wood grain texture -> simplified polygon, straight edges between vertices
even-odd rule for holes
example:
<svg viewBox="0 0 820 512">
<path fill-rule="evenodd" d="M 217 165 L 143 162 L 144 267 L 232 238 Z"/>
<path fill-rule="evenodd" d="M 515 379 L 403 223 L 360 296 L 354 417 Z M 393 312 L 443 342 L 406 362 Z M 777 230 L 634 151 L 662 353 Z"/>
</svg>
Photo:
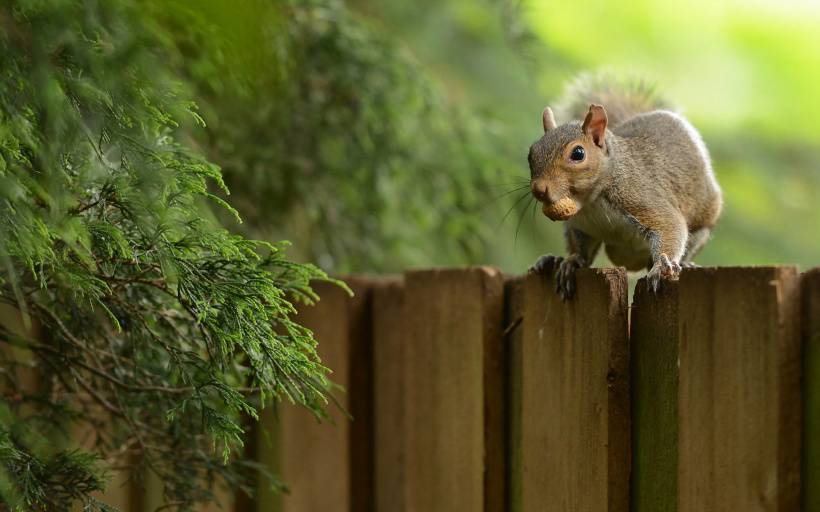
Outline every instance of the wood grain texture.
<svg viewBox="0 0 820 512">
<path fill-rule="evenodd" d="M 254 419 L 248 415 L 243 415 L 243 422 L 244 433 L 243 440 L 244 444 L 242 457 L 248 461 L 259 461 L 259 455 L 257 452 L 259 437 L 258 431 L 259 427 L 259 421 Z M 237 512 L 251 512 L 257 509 L 256 495 L 253 492 L 249 493 L 242 489 L 236 489 L 233 496 L 233 510 Z M 257 488 L 259 483 L 259 477 L 257 477 L 255 482 Z M 222 510 L 229 510 L 226 507 Z M 252 491 L 255 488 L 251 487 Z"/>
<path fill-rule="evenodd" d="M 104 492 L 97 492 L 92 494 L 93 497 L 121 512 L 142 512 L 142 501 L 141 497 L 143 490 L 140 484 L 136 482 L 129 470 L 123 468 L 136 461 L 128 459 L 134 454 L 126 453 L 113 460 L 106 474 L 107 478 Z M 75 425 L 72 430 L 73 434 L 70 442 L 66 444 L 65 448 L 70 449 L 78 448 L 92 453 L 96 451 L 95 446 L 99 441 L 97 432 L 86 424 Z M 99 407 L 94 416 L 103 421 L 111 421 L 107 411 Z M 72 510 L 82 511 L 81 505 L 77 504 Z M 116 467 L 124 469 L 109 469 L 112 467 Z"/>
<path fill-rule="evenodd" d="M 802 321 L 804 416 L 803 476 L 802 486 L 803 492 L 803 502 L 801 510 L 805 512 L 820 512 L 820 268 L 815 268 L 802 275 Z"/>
<path fill-rule="evenodd" d="M 213 493 L 214 501 L 197 508 L 198 512 L 229 512 L 234 510 L 238 512 L 249 509 L 243 509 L 236 507 L 236 498 L 232 489 L 222 483 L 212 487 L 211 492 Z"/>
<path fill-rule="evenodd" d="M 279 437 L 279 415 L 275 407 L 268 406 L 261 411 L 255 431 L 256 460 L 268 470 L 278 476 L 280 472 L 279 451 L 277 444 Z M 270 484 L 265 478 L 259 478 L 256 485 L 255 510 L 259 512 L 282 510 L 281 496 Z"/>
<path fill-rule="evenodd" d="M 408 406 L 406 489 L 409 510 L 430 512 L 443 511 L 503 511 L 504 490 L 503 417 L 503 353 L 501 339 L 501 326 L 503 319 L 503 278 L 496 269 L 474 268 L 466 270 L 440 270 L 412 272 L 405 275 L 405 320 L 407 328 L 407 384 L 405 396 Z"/>
<path fill-rule="evenodd" d="M 165 501 L 163 495 L 164 484 L 160 478 L 153 472 L 146 472 L 142 481 L 137 483 L 139 496 L 135 504 L 135 510 L 142 512 L 153 512 L 164 505 Z"/>
<path fill-rule="evenodd" d="M 523 307 L 522 278 L 508 278 L 505 283 L 505 307 L 504 340 L 507 361 L 506 380 L 507 419 L 505 426 L 507 459 L 506 460 L 506 499 L 507 509 L 511 512 L 521 512 L 523 508 L 522 499 L 522 482 L 523 459 L 521 407 L 522 403 L 523 331 Z"/>
<path fill-rule="evenodd" d="M 678 428 L 678 512 L 700 512 L 708 510 L 793 512 L 799 509 L 799 478 L 801 410 L 800 397 L 800 352 L 797 333 L 798 274 L 793 267 L 689 269 L 682 273 L 679 284 L 678 325 L 679 353 Z"/>
<path fill-rule="evenodd" d="M 375 437 L 374 424 L 373 341 L 372 290 L 382 283 L 382 278 L 353 277 L 345 280 L 355 294 L 347 300 L 348 329 L 348 368 L 347 389 L 348 410 L 352 416 L 349 433 L 350 453 L 350 510 L 357 512 L 371 512 L 375 511 L 374 472 L 374 445 Z"/>
<path fill-rule="evenodd" d="M 631 313 L 630 331 L 632 418 L 632 442 L 631 511 L 636 512 L 676 512 L 677 503 L 678 445 L 678 359 L 679 355 L 678 318 L 678 282 L 665 283 L 657 294 L 647 288 L 646 279 L 641 279 L 636 286 Z"/>
<path fill-rule="evenodd" d="M 629 380 L 627 328 L 627 279 L 622 269 L 583 269 L 577 273 L 577 294 L 571 301 L 563 302 L 555 292 L 553 278 L 533 275 L 524 277 L 518 286 L 521 326 L 520 355 L 511 359 L 520 363 L 520 469 L 511 471 L 522 481 L 512 487 L 521 494 L 511 500 L 524 511 L 624 512 L 628 507 L 629 456 Z"/>
<path fill-rule="evenodd" d="M 308 410 L 291 404 L 283 404 L 279 410 L 278 424 L 275 428 L 277 448 L 275 455 L 274 470 L 289 488 L 289 493 L 277 499 L 262 498 L 259 511 L 270 504 L 285 512 L 308 512 L 330 510 L 343 512 L 351 510 L 351 423 L 342 411 L 332 405 L 328 407 L 330 421 L 319 422 Z M 322 362 L 334 371 L 330 379 L 347 390 L 351 382 L 350 363 L 350 342 L 351 318 L 349 312 L 350 299 L 341 288 L 327 283 L 317 283 L 314 288 L 321 298 L 316 306 L 300 308 L 297 320 L 314 332 Z M 350 406 L 349 393 L 336 392 L 336 398 L 346 409 Z"/>
<path fill-rule="evenodd" d="M 375 503 L 377 512 L 409 512 L 405 483 L 406 477 L 407 438 L 406 433 L 407 409 L 409 405 L 405 400 L 407 372 L 403 279 L 393 279 L 374 286 L 372 302 L 374 370 L 374 397 L 375 413 L 374 422 L 375 444 Z"/>
</svg>

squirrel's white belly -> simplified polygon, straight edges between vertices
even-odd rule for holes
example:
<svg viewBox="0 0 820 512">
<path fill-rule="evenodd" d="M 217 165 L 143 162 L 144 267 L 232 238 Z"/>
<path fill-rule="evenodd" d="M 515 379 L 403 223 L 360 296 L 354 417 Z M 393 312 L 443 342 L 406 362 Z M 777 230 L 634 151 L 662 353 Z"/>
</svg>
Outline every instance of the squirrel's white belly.
<svg viewBox="0 0 820 512">
<path fill-rule="evenodd" d="M 583 232 L 597 240 L 601 240 L 606 245 L 606 252 L 613 264 L 625 267 L 630 270 L 639 270 L 646 267 L 651 258 L 649 243 L 639 225 L 618 210 L 611 207 L 607 201 L 599 199 L 582 207 L 579 212 L 567 221 L 572 228 Z"/>
</svg>

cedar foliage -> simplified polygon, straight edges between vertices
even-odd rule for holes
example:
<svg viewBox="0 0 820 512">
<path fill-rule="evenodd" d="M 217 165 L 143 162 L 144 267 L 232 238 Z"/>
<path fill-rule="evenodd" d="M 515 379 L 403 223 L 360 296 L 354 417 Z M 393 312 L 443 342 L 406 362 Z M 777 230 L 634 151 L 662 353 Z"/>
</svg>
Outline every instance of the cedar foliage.
<svg viewBox="0 0 820 512">
<path fill-rule="evenodd" d="M 118 0 L 9 0 L 0 7 L 0 281 L 4 317 L 16 310 L 25 329 L 12 329 L 7 321 L 0 326 L 0 497 L 10 510 L 64 510 L 79 503 L 87 510 L 109 510 L 90 495 L 106 486 L 105 469 L 126 460 L 164 480 L 166 501 L 182 511 L 210 498 L 209 482 L 222 479 L 236 488 L 248 485 L 254 466 L 230 456 L 242 444 L 243 418 L 255 418 L 262 403 L 287 398 L 321 414 L 328 382 L 311 334 L 292 320 L 294 300 L 315 301 L 308 280 L 327 277 L 314 266 L 293 263 L 283 254 L 283 245 L 253 241 L 222 229 L 209 212 L 211 207 L 237 215 L 213 190 L 226 192 L 220 169 L 190 143 L 191 125 L 204 124 L 179 77 L 180 48 L 152 12 L 151 4 Z M 79 450 L 71 440 L 80 431 L 93 443 L 88 450 Z"/>
<path fill-rule="evenodd" d="M 312 265 L 296 264 L 283 253 L 284 245 L 247 239 L 297 237 L 302 257 L 338 271 L 396 269 L 412 264 L 473 261 L 486 249 L 486 225 L 478 214 L 486 204 L 489 171 L 497 163 L 478 117 L 452 108 L 415 60 L 382 31 L 335 0 L 240 0 L 236 2 L 168 0 L 9 0 L 0 9 L 0 265 L 0 498 L 12 510 L 60 510 L 79 503 L 89 510 L 108 510 L 91 496 L 106 486 L 108 469 L 127 465 L 139 479 L 150 473 L 164 483 L 165 499 L 172 509 L 186 510 L 211 499 L 214 482 L 250 492 L 261 468 L 237 456 L 246 422 L 255 418 L 261 405 L 291 399 L 321 416 L 329 383 L 311 334 L 292 320 L 294 301 L 316 301 L 308 281 L 328 277 Z M 233 203 L 251 221 L 241 225 Z M 10 317 L 20 317 L 22 328 L 14 329 Z M 435 255 L 423 250 L 435 239 Z"/>
</svg>

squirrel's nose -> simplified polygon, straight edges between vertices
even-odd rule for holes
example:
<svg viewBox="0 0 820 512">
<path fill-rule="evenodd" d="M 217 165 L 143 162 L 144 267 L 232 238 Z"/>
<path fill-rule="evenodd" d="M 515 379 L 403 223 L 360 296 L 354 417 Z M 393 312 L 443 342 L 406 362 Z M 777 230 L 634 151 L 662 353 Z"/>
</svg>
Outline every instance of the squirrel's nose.
<svg viewBox="0 0 820 512">
<path fill-rule="evenodd" d="M 531 180 L 531 190 L 533 195 L 538 201 L 542 202 L 551 203 L 549 195 L 549 189 L 546 180 L 536 180 Z"/>
</svg>

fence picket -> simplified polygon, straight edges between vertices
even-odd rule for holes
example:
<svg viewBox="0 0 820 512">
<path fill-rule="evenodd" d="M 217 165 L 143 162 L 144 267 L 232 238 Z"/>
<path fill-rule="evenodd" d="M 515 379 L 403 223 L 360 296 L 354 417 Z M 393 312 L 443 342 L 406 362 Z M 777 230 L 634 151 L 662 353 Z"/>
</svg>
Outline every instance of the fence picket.
<svg viewBox="0 0 820 512">
<path fill-rule="evenodd" d="M 523 467 L 522 424 L 523 418 L 521 413 L 523 392 L 522 372 L 523 366 L 523 327 L 524 295 L 523 290 L 524 278 L 507 278 L 505 290 L 504 342 L 507 362 L 505 387 L 507 404 L 506 432 L 506 472 L 505 476 L 506 490 L 506 508 L 511 512 L 523 512 Z"/>
<path fill-rule="evenodd" d="M 406 493 L 409 509 L 428 512 L 445 511 L 495 511 L 503 509 L 504 460 L 503 447 L 503 349 L 501 341 L 501 327 L 503 319 L 503 278 L 497 270 L 486 268 L 474 268 L 465 270 L 438 270 L 406 273 L 405 319 L 407 330 L 407 384 L 404 395 L 407 405 L 407 441 L 410 448 L 406 455 Z"/>
<path fill-rule="evenodd" d="M 374 428 L 375 438 L 375 504 L 377 512 L 409 512 L 405 481 L 407 449 L 406 438 L 407 404 L 405 400 L 407 372 L 404 308 L 404 280 L 394 279 L 374 287 L 372 300 L 373 310 L 374 394 L 375 414 Z"/>
<path fill-rule="evenodd" d="M 678 283 L 665 283 L 657 293 L 647 290 L 646 280 L 642 279 L 637 284 L 631 309 L 630 328 L 632 416 L 632 446 L 631 511 L 636 512 L 674 512 L 677 508 L 678 472 L 678 364 L 679 360 L 678 325 Z"/>
<path fill-rule="evenodd" d="M 684 512 L 711 510 L 799 510 L 800 414 L 800 349 L 797 336 L 798 274 L 793 267 L 692 269 L 684 272 L 678 284 L 655 304 L 642 283 L 637 289 L 632 339 L 636 363 L 641 366 L 632 385 L 636 401 L 634 497 L 633 510 L 642 511 L 668 510 Z"/>
<path fill-rule="evenodd" d="M 285 482 L 291 492 L 279 496 L 265 486 L 259 488 L 256 510 L 262 511 L 279 510 L 289 512 L 324 510 L 350 511 L 351 495 L 350 452 L 351 423 L 343 413 L 331 405 L 328 409 L 332 422 L 320 422 L 307 410 L 291 404 L 282 404 L 276 413 L 269 411 L 264 417 L 257 439 L 258 449 L 263 463 Z M 323 363 L 333 369 L 332 380 L 347 389 L 350 383 L 349 353 L 350 347 L 350 316 L 348 312 L 350 299 L 342 289 L 328 283 L 318 283 L 313 287 L 322 299 L 314 306 L 300 308 L 297 320 L 312 330 L 319 343 L 319 353 Z M 349 408 L 349 394 L 336 394 L 343 407 Z"/>
<path fill-rule="evenodd" d="M 351 512 L 373 512 L 375 508 L 374 494 L 374 420 L 373 355 L 373 340 L 372 293 L 374 288 L 382 283 L 382 278 L 373 278 L 353 277 L 345 280 L 354 293 L 354 297 L 348 299 L 348 307 L 347 312 L 349 320 L 348 341 L 348 381 L 346 392 L 349 406 L 348 410 L 352 417 L 350 428 L 350 457 L 349 468 L 350 474 Z"/>
<path fill-rule="evenodd" d="M 803 492 L 802 512 L 820 512 L 820 267 L 807 271 L 802 277 L 802 295 L 803 301 L 802 320 L 803 360 L 804 423 L 803 476 L 802 486 Z"/>
<path fill-rule="evenodd" d="M 600 511 L 622 512 L 628 509 L 629 441 L 628 353 L 627 334 L 627 283 L 625 273 L 618 269 L 585 269 L 578 272 L 576 298 L 563 302 L 555 292 L 553 278 L 533 275 L 522 278 L 518 288 L 521 325 L 520 353 L 511 359 L 520 363 L 520 417 L 517 422 L 520 433 L 520 467 L 512 469 L 512 475 L 521 481 L 512 486 L 521 494 L 510 498 L 523 512 L 547 510 Z"/>
</svg>

